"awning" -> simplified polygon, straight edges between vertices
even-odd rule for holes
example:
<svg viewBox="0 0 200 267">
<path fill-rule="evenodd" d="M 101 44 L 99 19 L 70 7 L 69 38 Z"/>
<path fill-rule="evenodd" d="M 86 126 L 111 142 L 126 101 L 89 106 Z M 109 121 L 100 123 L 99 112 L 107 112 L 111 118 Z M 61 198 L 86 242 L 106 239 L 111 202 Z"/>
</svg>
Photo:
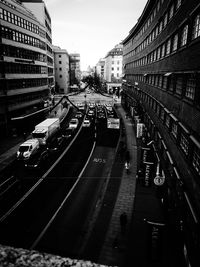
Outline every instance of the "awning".
<svg viewBox="0 0 200 267">
<path fill-rule="evenodd" d="M 169 76 L 173 73 L 171 72 L 167 72 L 169 73 L 165 73 L 164 76 Z"/>
</svg>

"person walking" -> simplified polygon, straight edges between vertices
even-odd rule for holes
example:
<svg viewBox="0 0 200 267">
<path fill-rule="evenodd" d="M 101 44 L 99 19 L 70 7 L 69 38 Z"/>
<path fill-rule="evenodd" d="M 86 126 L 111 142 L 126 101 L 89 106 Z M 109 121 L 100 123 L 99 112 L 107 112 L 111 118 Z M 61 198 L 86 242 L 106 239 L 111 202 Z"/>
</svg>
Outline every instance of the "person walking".
<svg viewBox="0 0 200 267">
<path fill-rule="evenodd" d="M 130 164 L 130 163 L 126 161 L 125 164 L 126 173 L 129 174 Z"/>
<path fill-rule="evenodd" d="M 127 216 L 126 212 L 123 212 L 120 216 L 120 223 L 121 229 L 121 233 L 125 233 L 127 222 Z"/>
</svg>

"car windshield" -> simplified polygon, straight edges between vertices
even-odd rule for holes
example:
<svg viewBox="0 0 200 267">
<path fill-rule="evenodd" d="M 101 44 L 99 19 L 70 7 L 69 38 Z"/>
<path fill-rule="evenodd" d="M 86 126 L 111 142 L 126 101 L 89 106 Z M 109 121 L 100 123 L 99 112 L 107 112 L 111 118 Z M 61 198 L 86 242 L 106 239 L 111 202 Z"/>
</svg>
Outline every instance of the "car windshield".
<svg viewBox="0 0 200 267">
<path fill-rule="evenodd" d="M 45 137 L 45 133 L 32 133 L 33 138 L 44 138 Z"/>
<path fill-rule="evenodd" d="M 19 152 L 24 152 L 29 150 L 29 146 L 20 146 L 19 148 Z"/>
</svg>

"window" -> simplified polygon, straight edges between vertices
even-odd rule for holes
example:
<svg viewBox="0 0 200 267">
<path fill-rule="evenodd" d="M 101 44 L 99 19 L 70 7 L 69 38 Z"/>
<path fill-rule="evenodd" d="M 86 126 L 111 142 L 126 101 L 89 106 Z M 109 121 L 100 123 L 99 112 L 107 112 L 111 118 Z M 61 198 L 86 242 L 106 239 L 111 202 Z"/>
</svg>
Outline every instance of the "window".
<svg viewBox="0 0 200 267">
<path fill-rule="evenodd" d="M 185 25 L 185 26 L 182 31 L 181 38 L 181 46 L 183 46 L 187 43 L 188 29 L 188 25 Z"/>
<path fill-rule="evenodd" d="M 166 115 L 165 121 L 165 125 L 167 126 L 168 129 L 170 126 L 170 119 L 169 115 Z"/>
<path fill-rule="evenodd" d="M 164 120 L 164 115 L 165 117 L 164 109 L 162 109 L 160 113 L 160 117 L 163 122 Z"/>
<path fill-rule="evenodd" d="M 168 90 L 172 92 L 174 91 L 174 80 L 172 76 L 170 76 L 168 80 Z"/>
<path fill-rule="evenodd" d="M 198 15 L 197 15 L 194 21 L 193 30 L 192 35 L 192 39 L 194 39 L 200 36 L 200 14 Z"/>
<path fill-rule="evenodd" d="M 3 19 L 3 10 L 4 9 L 0 8 L 0 19 Z"/>
<path fill-rule="evenodd" d="M 164 28 L 167 24 L 168 20 L 168 13 L 165 13 L 164 17 L 163 26 Z"/>
<path fill-rule="evenodd" d="M 59 55 L 59 58 L 61 58 L 61 55 Z"/>
<path fill-rule="evenodd" d="M 62 75 L 59 75 L 60 78 L 62 78 Z"/>
<path fill-rule="evenodd" d="M 161 57 L 164 57 L 165 55 L 165 44 L 163 44 L 161 50 Z"/>
<path fill-rule="evenodd" d="M 185 96 L 188 98 L 192 100 L 194 100 L 196 85 L 196 80 L 194 75 L 190 74 L 188 78 L 187 77 L 186 87 Z"/>
<path fill-rule="evenodd" d="M 174 4 L 172 4 L 169 11 L 169 20 L 173 17 L 174 13 Z"/>
<path fill-rule="evenodd" d="M 163 77 L 162 75 L 159 75 L 158 87 L 162 87 Z"/>
<path fill-rule="evenodd" d="M 178 34 L 175 34 L 173 38 L 172 51 L 173 52 L 175 52 L 177 50 L 178 46 Z"/>
<path fill-rule="evenodd" d="M 167 89 L 168 81 L 168 77 L 165 77 L 164 75 L 163 80 L 163 89 L 167 90 L 165 89 Z"/>
<path fill-rule="evenodd" d="M 158 47 L 157 52 L 157 59 L 160 59 L 161 53 L 161 47 Z"/>
<path fill-rule="evenodd" d="M 177 124 L 174 122 L 172 124 L 172 128 L 171 132 L 174 137 L 177 138 L 178 130 Z"/>
<path fill-rule="evenodd" d="M 182 0 L 177 0 L 176 7 L 177 10 L 181 5 Z"/>
<path fill-rule="evenodd" d="M 62 68 L 60 66 L 59 70 L 62 71 Z"/>
<path fill-rule="evenodd" d="M 158 103 L 156 112 L 159 117 L 160 111 L 160 105 Z"/>
<path fill-rule="evenodd" d="M 185 154 L 186 155 L 188 155 L 189 147 L 189 142 L 185 135 L 182 133 L 181 132 L 180 141 L 180 146 L 182 150 Z"/>
<path fill-rule="evenodd" d="M 161 19 L 159 26 L 159 30 L 158 28 L 160 34 L 161 30 L 162 32 L 163 26 L 163 21 Z"/>
<path fill-rule="evenodd" d="M 200 176 L 200 148 L 199 150 L 196 146 L 194 149 L 192 160 L 192 164 L 195 169 Z"/>
<path fill-rule="evenodd" d="M 179 75 L 178 75 L 176 79 L 176 83 L 175 92 L 180 95 L 182 94 L 183 84 L 183 76 Z"/>
<path fill-rule="evenodd" d="M 171 40 L 170 38 L 167 42 L 166 47 L 166 55 L 169 55 L 170 53 L 171 44 Z"/>
<path fill-rule="evenodd" d="M 59 61 L 59 64 L 62 64 L 62 61 Z"/>
</svg>

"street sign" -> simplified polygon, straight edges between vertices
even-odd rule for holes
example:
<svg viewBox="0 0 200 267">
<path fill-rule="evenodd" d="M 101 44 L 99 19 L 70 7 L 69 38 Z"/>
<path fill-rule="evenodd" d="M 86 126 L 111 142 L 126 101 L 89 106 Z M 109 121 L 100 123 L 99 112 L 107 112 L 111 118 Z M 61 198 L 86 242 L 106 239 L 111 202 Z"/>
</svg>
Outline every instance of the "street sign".
<svg viewBox="0 0 200 267">
<path fill-rule="evenodd" d="M 154 179 L 154 184 L 158 186 L 159 186 L 163 185 L 165 181 L 165 177 L 160 176 L 156 176 Z"/>
</svg>

